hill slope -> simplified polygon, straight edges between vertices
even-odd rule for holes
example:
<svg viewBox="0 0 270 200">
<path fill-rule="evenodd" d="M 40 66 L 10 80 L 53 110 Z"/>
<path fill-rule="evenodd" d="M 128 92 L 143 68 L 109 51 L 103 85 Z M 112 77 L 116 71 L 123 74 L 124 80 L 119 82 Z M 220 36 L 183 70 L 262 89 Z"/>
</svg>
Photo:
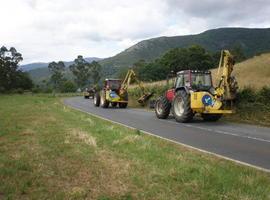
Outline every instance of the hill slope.
<svg viewBox="0 0 270 200">
<path fill-rule="evenodd" d="M 163 54 L 167 51 L 172 48 L 183 47 L 187 47 L 194 44 L 198 44 L 211 51 L 218 51 L 222 49 L 230 49 L 237 45 L 241 46 L 247 56 L 250 57 L 256 55 L 257 53 L 268 52 L 270 51 L 270 28 L 266 29 L 233 28 L 220 28 L 206 31 L 202 33 L 196 35 L 192 35 L 169 37 L 160 37 L 142 41 L 135 45 L 127 49 L 113 57 L 107 58 L 99 62 L 104 66 L 110 66 L 122 67 L 129 66 L 139 60 L 143 59 L 149 61 L 155 59 Z"/>
</svg>

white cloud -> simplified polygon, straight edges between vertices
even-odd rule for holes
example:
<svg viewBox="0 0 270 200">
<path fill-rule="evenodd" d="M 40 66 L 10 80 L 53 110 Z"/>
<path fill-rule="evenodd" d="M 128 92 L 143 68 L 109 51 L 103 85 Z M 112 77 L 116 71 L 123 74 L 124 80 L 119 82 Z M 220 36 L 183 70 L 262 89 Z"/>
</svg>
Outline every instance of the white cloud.
<svg viewBox="0 0 270 200">
<path fill-rule="evenodd" d="M 247 26 L 251 27 L 258 26 L 265 27 L 269 26 L 269 19 L 268 15 L 269 7 L 266 1 L 262 4 L 264 0 L 257 0 L 261 2 L 251 1 L 248 3 L 243 0 L 226 0 L 219 2 L 208 0 L 201 0 L 200 2 L 193 0 L 166 0 L 139 0 L 135 1 L 131 0 L 34 0 L 0 0 L 1 25 L 3 27 L 0 32 L 0 45 L 15 46 L 23 55 L 25 63 L 36 61 L 67 60 L 71 60 L 78 55 L 104 57 L 111 56 L 143 39 L 164 35 L 173 36 L 200 32 L 210 28 L 214 28 L 224 26 Z M 260 12 L 251 12 L 255 9 Z"/>
</svg>

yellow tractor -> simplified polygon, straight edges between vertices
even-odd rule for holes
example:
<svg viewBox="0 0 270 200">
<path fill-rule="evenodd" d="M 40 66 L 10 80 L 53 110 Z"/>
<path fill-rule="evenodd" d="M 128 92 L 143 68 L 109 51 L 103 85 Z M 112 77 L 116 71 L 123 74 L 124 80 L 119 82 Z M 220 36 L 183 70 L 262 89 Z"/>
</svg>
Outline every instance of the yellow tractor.
<svg viewBox="0 0 270 200">
<path fill-rule="evenodd" d="M 234 61 L 232 56 L 228 50 L 222 50 L 218 71 L 219 82 L 216 88 L 214 88 L 212 82 L 211 71 L 187 70 L 178 72 L 175 82 L 174 87 L 166 91 L 164 95 L 158 98 L 155 105 L 155 112 L 157 117 L 161 119 L 166 119 L 171 112 L 177 122 L 190 122 L 195 114 L 200 114 L 203 119 L 207 121 L 217 121 L 224 114 L 229 114 L 234 113 L 232 101 L 235 99 L 237 88 L 237 83 L 235 79 L 231 74 L 233 70 Z"/>
<path fill-rule="evenodd" d="M 147 100 L 152 96 L 152 93 L 147 93 L 144 88 L 142 84 L 138 79 L 135 73 L 131 68 L 127 73 L 124 80 L 123 81 L 119 79 L 105 79 L 104 83 L 103 88 L 100 92 L 96 92 L 94 96 L 94 101 L 93 101 L 95 106 L 98 107 L 100 106 L 104 108 L 108 108 L 110 104 L 113 107 L 117 107 L 117 105 L 121 108 L 126 108 L 128 104 L 128 88 L 132 79 L 134 79 L 138 84 L 143 94 L 138 100 L 138 102 L 142 105 L 144 105 Z"/>
<path fill-rule="evenodd" d="M 93 87 L 89 88 L 85 88 L 84 92 L 83 93 L 84 98 L 87 99 L 92 98 L 93 100 L 94 96 L 94 95 L 96 91 L 96 87 Z"/>
</svg>

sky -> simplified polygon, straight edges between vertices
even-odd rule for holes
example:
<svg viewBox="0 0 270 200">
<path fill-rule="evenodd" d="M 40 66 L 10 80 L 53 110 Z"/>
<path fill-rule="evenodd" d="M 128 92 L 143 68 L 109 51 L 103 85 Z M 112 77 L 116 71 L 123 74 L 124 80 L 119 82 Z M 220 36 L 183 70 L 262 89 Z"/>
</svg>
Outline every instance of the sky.
<svg viewBox="0 0 270 200">
<path fill-rule="evenodd" d="M 0 34 L 0 44 L 9 47 L 14 46 L 23 56 L 24 60 L 22 64 L 34 62 L 46 62 L 62 60 L 67 61 L 73 60 L 78 55 L 82 55 L 85 57 L 99 57 L 103 58 L 113 56 L 118 53 L 142 40 L 162 36 L 169 36 L 195 34 L 202 32 L 209 29 L 224 27 L 270 28 L 270 1 L 268 0 L 194 0 L 0 0 L 1 25 Z"/>
</svg>

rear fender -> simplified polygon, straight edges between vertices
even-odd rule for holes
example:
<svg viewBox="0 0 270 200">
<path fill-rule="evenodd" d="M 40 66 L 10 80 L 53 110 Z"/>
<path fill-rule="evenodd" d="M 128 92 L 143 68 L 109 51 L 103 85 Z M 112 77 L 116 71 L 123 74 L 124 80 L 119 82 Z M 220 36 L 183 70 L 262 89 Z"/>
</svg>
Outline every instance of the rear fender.
<svg viewBox="0 0 270 200">
<path fill-rule="evenodd" d="M 168 101 L 171 102 L 172 102 L 173 98 L 174 100 L 175 93 L 175 89 L 174 88 L 167 90 L 165 93 L 165 95 Z"/>
</svg>

